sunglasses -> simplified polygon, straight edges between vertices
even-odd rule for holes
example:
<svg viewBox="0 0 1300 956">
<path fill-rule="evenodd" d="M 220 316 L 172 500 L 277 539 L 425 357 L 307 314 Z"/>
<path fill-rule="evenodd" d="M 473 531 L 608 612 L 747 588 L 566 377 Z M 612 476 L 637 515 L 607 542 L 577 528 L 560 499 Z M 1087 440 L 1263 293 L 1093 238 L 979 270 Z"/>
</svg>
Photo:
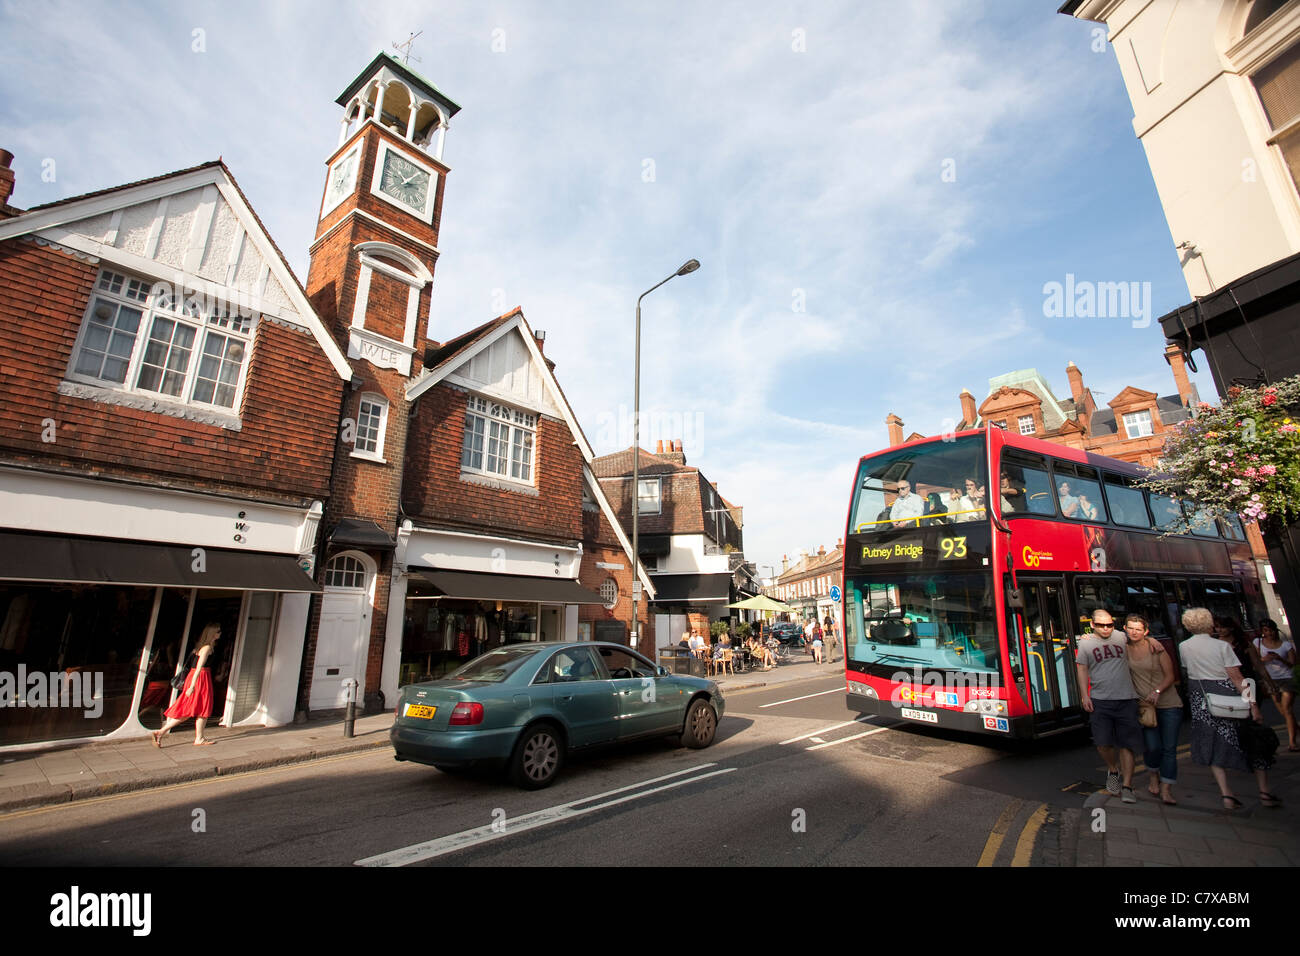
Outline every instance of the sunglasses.
<svg viewBox="0 0 1300 956">
<path fill-rule="evenodd" d="M 1112 629 L 1116 626 L 1112 623 L 1105 623 L 1093 622 L 1091 626 L 1095 629 L 1096 628 L 1103 628 Z"/>
</svg>

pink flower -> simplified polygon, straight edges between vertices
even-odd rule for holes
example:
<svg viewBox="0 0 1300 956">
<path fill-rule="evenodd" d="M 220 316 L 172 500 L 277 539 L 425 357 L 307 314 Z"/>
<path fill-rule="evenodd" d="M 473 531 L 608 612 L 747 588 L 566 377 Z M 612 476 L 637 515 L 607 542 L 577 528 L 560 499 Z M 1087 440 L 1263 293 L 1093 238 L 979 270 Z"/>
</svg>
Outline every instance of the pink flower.
<svg viewBox="0 0 1300 956">
<path fill-rule="evenodd" d="M 1276 403 L 1277 399 L 1276 394 L 1268 393 L 1262 397 L 1261 402 L 1264 406 L 1270 406 Z"/>
<path fill-rule="evenodd" d="M 1276 466 L 1270 465 L 1262 465 L 1259 469 L 1259 474 L 1270 476 L 1276 475 L 1277 471 Z"/>
<path fill-rule="evenodd" d="M 1231 483 L 1235 486 L 1240 486 L 1242 483 L 1241 479 L 1237 478 L 1233 478 Z"/>
</svg>

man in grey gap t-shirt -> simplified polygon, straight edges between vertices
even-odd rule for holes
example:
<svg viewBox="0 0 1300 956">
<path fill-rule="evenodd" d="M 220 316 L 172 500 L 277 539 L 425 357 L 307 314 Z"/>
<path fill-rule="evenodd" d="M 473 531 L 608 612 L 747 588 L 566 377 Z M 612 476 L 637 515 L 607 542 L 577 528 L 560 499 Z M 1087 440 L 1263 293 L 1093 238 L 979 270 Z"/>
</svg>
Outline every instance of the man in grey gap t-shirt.
<svg viewBox="0 0 1300 956">
<path fill-rule="evenodd" d="M 1127 637 L 1122 633 L 1116 634 L 1112 615 L 1103 608 L 1097 608 L 1091 617 L 1092 633 L 1080 639 L 1076 656 L 1076 672 L 1083 709 L 1091 714 L 1091 728 L 1095 744 L 1108 769 L 1107 792 L 1121 794 L 1124 803 L 1136 803 L 1136 797 L 1131 786 L 1136 753 L 1143 749 L 1143 737 L 1138 717 L 1138 699 L 1132 683 L 1127 656 Z"/>
</svg>

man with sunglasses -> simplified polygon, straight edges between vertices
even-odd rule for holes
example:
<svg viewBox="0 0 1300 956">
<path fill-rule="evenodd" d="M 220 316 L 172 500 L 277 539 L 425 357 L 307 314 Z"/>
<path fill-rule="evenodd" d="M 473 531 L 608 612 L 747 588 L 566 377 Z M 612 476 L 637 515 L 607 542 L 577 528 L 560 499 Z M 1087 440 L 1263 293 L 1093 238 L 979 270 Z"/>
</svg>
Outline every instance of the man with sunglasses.
<svg viewBox="0 0 1300 956">
<path fill-rule="evenodd" d="M 1124 803 L 1136 803 L 1137 799 L 1131 785 L 1136 753 L 1143 749 L 1143 737 L 1138 716 L 1138 698 L 1132 682 L 1127 657 L 1127 637 L 1121 632 L 1117 634 L 1112 616 L 1105 608 L 1096 608 L 1091 617 L 1092 633 L 1079 639 L 1076 660 L 1077 681 L 1083 709 L 1091 714 L 1091 728 L 1094 742 L 1108 769 L 1107 791 L 1113 795 L 1121 795 Z"/>
</svg>

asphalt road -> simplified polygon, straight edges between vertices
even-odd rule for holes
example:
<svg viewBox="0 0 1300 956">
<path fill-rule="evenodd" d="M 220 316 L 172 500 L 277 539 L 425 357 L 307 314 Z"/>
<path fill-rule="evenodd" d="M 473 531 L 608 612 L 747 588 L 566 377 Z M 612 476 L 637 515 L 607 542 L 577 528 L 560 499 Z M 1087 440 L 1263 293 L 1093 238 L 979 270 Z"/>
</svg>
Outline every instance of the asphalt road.
<svg viewBox="0 0 1300 956">
<path fill-rule="evenodd" d="M 1041 806 L 1080 804 L 1068 790 L 1098 784 L 1096 753 L 1079 737 L 1026 747 L 999 740 L 975 739 L 880 718 L 858 720 L 845 708 L 841 670 L 825 676 L 731 696 L 716 744 L 700 752 L 656 740 L 571 759 L 554 786 L 536 793 L 518 790 L 491 774 L 449 775 L 418 765 L 397 762 L 384 750 L 0 816 L 0 861 L 8 866 L 225 865 L 237 866 L 642 865 L 1004 865 L 1028 863 L 1043 835 Z"/>
</svg>

